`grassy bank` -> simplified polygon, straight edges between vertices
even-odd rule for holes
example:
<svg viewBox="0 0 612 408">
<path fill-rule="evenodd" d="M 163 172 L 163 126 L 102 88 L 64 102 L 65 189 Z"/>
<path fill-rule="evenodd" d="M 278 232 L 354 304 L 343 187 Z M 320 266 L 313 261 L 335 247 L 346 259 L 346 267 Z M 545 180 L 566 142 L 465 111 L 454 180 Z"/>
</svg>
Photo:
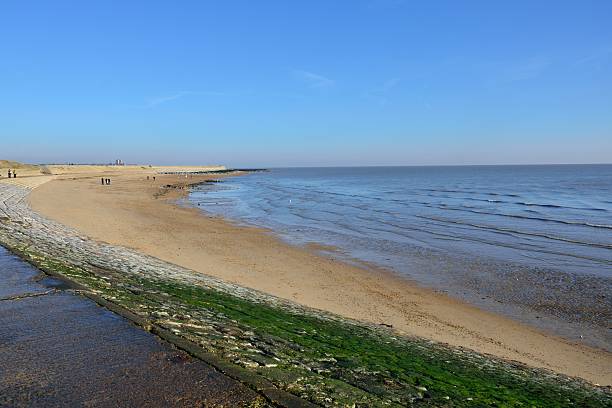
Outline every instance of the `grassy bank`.
<svg viewBox="0 0 612 408">
<path fill-rule="evenodd" d="M 251 299 L 203 285 L 192 285 L 169 279 L 151 279 L 146 277 L 93 268 L 43 256 L 31 248 L 17 246 L 12 249 L 24 258 L 47 272 L 60 275 L 87 288 L 101 297 L 130 311 L 153 326 L 163 328 L 196 344 L 203 350 L 251 375 L 266 379 L 281 389 L 319 405 L 328 406 L 443 406 L 556 407 L 567 406 L 590 407 L 612 406 L 610 393 L 580 381 L 480 355 L 470 351 L 454 348 L 415 338 L 399 337 L 387 329 L 360 324 L 321 312 Z"/>
</svg>

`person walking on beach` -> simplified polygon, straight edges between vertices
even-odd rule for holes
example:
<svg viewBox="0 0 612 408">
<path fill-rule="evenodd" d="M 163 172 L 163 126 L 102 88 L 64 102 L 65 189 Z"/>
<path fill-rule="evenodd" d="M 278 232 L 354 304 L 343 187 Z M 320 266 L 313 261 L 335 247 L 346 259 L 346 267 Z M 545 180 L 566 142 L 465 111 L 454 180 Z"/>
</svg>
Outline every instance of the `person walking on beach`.
<svg viewBox="0 0 612 408">
<path fill-rule="evenodd" d="M 101 178 L 101 184 L 104 185 L 105 183 L 105 182 L 104 178 Z"/>
<path fill-rule="evenodd" d="M 8 171 L 8 178 L 10 179 L 12 175 L 12 172 L 10 168 Z"/>
<path fill-rule="evenodd" d="M 17 178 L 17 174 L 15 170 L 13 170 L 13 178 Z"/>
</svg>

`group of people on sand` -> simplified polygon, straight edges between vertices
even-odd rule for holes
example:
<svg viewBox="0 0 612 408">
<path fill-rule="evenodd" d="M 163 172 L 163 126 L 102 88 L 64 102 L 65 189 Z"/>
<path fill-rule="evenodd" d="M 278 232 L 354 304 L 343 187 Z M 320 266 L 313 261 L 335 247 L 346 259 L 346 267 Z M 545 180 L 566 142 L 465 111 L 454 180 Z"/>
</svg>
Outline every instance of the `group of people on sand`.
<svg viewBox="0 0 612 408">
<path fill-rule="evenodd" d="M 8 178 L 10 179 L 11 177 L 16 178 L 17 178 L 17 174 L 16 170 L 13 170 L 9 169 L 8 172 Z M 1 174 L 0 176 L 1 178 Z"/>
<path fill-rule="evenodd" d="M 110 178 L 106 178 L 102 177 L 101 180 L 101 184 L 104 185 L 109 185 L 111 184 L 111 180 Z M 153 181 L 157 180 L 155 176 L 152 176 Z M 147 180 L 150 180 L 150 176 L 147 176 Z M 9 179 L 11 174 L 9 169 Z M 15 172 L 15 176 L 16 178 L 16 174 Z"/>
</svg>

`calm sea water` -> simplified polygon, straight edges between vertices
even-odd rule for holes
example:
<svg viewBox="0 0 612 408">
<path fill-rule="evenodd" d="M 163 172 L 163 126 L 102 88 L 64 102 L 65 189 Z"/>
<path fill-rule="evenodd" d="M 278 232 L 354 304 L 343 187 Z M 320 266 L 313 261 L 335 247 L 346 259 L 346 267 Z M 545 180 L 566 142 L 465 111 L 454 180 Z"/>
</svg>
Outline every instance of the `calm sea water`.
<svg viewBox="0 0 612 408">
<path fill-rule="evenodd" d="M 607 291 L 612 275 L 612 165 L 553 165 L 547 166 L 376 167 L 360 168 L 303 168 L 279 169 L 228 179 L 221 183 L 201 186 L 191 194 L 191 200 L 206 211 L 251 224 L 270 228 L 292 243 L 301 244 L 316 242 L 338 247 L 347 258 L 365 261 L 387 268 L 423 283 L 483 303 L 489 296 L 499 303 L 527 304 L 532 310 L 538 299 L 526 299 L 533 286 L 546 281 L 545 288 L 556 290 L 556 302 L 572 302 L 590 294 L 574 292 L 585 288 L 569 288 L 578 281 L 600 287 L 595 291 Z M 610 307 L 610 299 L 603 299 L 604 307 Z M 510 278 L 513 282 L 512 288 L 506 284 Z M 563 284 L 569 277 L 572 284 Z"/>
</svg>

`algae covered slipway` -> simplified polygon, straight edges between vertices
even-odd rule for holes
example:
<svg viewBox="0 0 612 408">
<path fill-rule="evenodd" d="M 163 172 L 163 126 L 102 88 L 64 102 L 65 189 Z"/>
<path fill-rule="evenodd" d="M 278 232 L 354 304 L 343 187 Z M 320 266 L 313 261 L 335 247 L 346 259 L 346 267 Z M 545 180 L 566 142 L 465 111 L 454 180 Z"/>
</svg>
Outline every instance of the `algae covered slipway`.
<svg viewBox="0 0 612 408">
<path fill-rule="evenodd" d="M 70 228 L 48 219 L 31 210 L 26 199 L 34 182 L 22 184 L 17 180 L 0 183 L 0 243 L 47 274 L 70 283 L 71 291 L 90 298 L 203 361 L 259 393 L 270 404 L 284 406 L 486 406 L 589 407 L 612 406 L 611 390 L 581 380 L 420 338 L 401 335 L 384 327 L 363 323 L 307 307 L 178 266 L 127 248 L 96 241 Z"/>
<path fill-rule="evenodd" d="M 0 248 L 0 407 L 74 406 L 138 406 L 157 407 L 180 406 L 216 406 L 257 407 L 265 406 L 263 398 L 245 385 L 218 372 L 212 367 L 133 325 L 90 300 L 68 290 L 68 284 L 42 274 L 35 268 Z"/>
</svg>

